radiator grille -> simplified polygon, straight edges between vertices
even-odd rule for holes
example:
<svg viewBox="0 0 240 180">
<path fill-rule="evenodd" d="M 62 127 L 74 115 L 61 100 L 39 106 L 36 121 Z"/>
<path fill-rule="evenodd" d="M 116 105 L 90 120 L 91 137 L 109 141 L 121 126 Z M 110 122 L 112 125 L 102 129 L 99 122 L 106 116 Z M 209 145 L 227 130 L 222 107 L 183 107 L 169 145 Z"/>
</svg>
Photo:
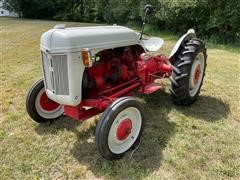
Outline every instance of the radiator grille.
<svg viewBox="0 0 240 180">
<path fill-rule="evenodd" d="M 44 52 L 42 52 L 42 56 L 43 66 L 44 76 L 45 80 L 46 88 L 54 93 L 54 94 L 59 95 L 69 95 L 68 75 L 68 68 L 67 55 L 51 55 L 49 59 L 48 55 Z"/>
</svg>

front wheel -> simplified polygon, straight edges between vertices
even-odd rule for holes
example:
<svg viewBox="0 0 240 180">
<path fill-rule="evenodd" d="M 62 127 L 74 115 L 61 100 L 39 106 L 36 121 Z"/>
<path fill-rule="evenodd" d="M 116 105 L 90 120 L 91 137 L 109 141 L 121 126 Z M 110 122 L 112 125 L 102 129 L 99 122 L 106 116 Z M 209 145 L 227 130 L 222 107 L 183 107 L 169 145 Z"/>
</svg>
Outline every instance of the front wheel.
<svg viewBox="0 0 240 180">
<path fill-rule="evenodd" d="M 174 68 L 171 76 L 170 79 L 172 83 L 172 87 L 170 90 L 172 94 L 173 99 L 176 104 L 183 105 L 189 105 L 193 103 L 198 98 L 203 81 L 205 73 L 206 65 L 206 58 L 207 58 L 205 45 L 204 44 L 201 40 L 194 38 L 195 39 L 191 39 L 182 46 L 180 51 L 179 52 L 176 56 L 173 63 Z"/>
<path fill-rule="evenodd" d="M 26 100 L 26 108 L 27 112 L 29 115 L 35 122 L 42 123 L 55 119 L 63 115 L 64 112 L 63 105 L 61 105 L 55 102 L 48 98 L 46 92 L 45 93 L 44 82 L 42 78 L 35 83 L 29 91 Z"/>
<path fill-rule="evenodd" d="M 95 133 L 96 145 L 100 155 L 106 159 L 111 160 L 117 159 L 121 158 L 124 154 L 126 152 L 137 144 L 139 141 L 143 127 L 144 116 L 142 104 L 137 100 L 131 97 L 124 97 L 117 100 L 110 105 L 104 112 L 100 120 L 97 125 Z"/>
</svg>

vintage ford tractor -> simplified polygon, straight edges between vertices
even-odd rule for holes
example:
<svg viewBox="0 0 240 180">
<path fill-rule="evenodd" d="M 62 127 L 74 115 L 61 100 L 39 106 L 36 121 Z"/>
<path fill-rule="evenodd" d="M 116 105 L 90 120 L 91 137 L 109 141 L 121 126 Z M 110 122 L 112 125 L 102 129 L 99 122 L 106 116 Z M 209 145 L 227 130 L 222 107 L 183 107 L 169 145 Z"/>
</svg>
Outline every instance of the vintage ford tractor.
<svg viewBox="0 0 240 180">
<path fill-rule="evenodd" d="M 161 85 L 155 81 L 158 79 L 165 78 L 169 78 L 171 82 L 171 86 L 170 90 L 174 103 L 181 105 L 190 105 L 198 98 L 205 72 L 207 55 L 204 43 L 196 37 L 195 31 L 191 29 L 177 41 L 169 57 L 161 54 L 152 55 L 148 52 L 155 52 L 159 51 L 164 42 L 161 38 L 149 37 L 143 34 L 145 21 L 144 19 L 141 34 L 129 28 L 116 25 L 106 26 L 66 28 L 62 25 L 58 25 L 46 32 L 41 37 L 41 42 L 40 46 L 41 50 L 43 73 L 43 78 L 36 82 L 29 91 L 26 101 L 26 108 L 29 115 L 33 120 L 39 123 L 44 123 L 53 120 L 62 116 L 67 116 L 79 121 L 83 121 L 98 114 L 103 112 L 95 131 L 95 140 L 97 148 L 102 157 L 109 159 L 116 159 L 120 158 L 130 149 L 138 143 L 142 132 L 145 112 L 141 102 L 130 95 L 135 91 L 145 94 L 150 94 L 161 89 Z M 152 6 L 148 5 L 145 8 L 145 16 L 152 11 Z"/>
</svg>

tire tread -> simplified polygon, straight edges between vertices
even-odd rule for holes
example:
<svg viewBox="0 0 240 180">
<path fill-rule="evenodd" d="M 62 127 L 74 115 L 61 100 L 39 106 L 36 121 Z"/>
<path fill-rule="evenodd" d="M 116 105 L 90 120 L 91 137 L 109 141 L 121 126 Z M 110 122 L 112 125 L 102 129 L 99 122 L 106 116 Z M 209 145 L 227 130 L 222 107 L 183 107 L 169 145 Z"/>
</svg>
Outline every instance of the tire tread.
<svg viewBox="0 0 240 180">
<path fill-rule="evenodd" d="M 202 81 L 201 83 L 198 91 L 195 96 L 191 97 L 190 97 L 188 88 L 189 78 L 191 72 L 191 68 L 194 60 L 198 53 L 201 52 L 204 54 L 205 61 L 205 65 L 203 75 L 203 80 L 205 75 L 206 61 L 207 56 L 206 51 L 205 45 L 202 40 L 196 38 L 192 38 L 194 39 L 191 39 L 183 45 L 183 47 L 175 57 L 173 64 L 174 68 L 173 69 L 172 75 L 170 79 L 172 86 L 170 89 L 170 91 L 172 95 L 174 103 L 180 105 L 190 105 L 195 102 L 199 95 L 202 84 Z"/>
</svg>

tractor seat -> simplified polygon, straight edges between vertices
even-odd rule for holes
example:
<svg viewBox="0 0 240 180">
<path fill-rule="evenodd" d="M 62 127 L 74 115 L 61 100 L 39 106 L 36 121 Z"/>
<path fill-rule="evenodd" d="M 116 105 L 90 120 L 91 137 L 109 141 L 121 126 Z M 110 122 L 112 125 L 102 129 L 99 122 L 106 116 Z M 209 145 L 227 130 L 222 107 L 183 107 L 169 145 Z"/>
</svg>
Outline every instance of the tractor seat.
<svg viewBox="0 0 240 180">
<path fill-rule="evenodd" d="M 160 49 L 163 45 L 164 44 L 164 40 L 160 38 L 156 37 L 152 37 L 146 40 L 143 39 L 142 41 L 146 50 L 150 52 L 154 52 L 160 50 Z"/>
</svg>

